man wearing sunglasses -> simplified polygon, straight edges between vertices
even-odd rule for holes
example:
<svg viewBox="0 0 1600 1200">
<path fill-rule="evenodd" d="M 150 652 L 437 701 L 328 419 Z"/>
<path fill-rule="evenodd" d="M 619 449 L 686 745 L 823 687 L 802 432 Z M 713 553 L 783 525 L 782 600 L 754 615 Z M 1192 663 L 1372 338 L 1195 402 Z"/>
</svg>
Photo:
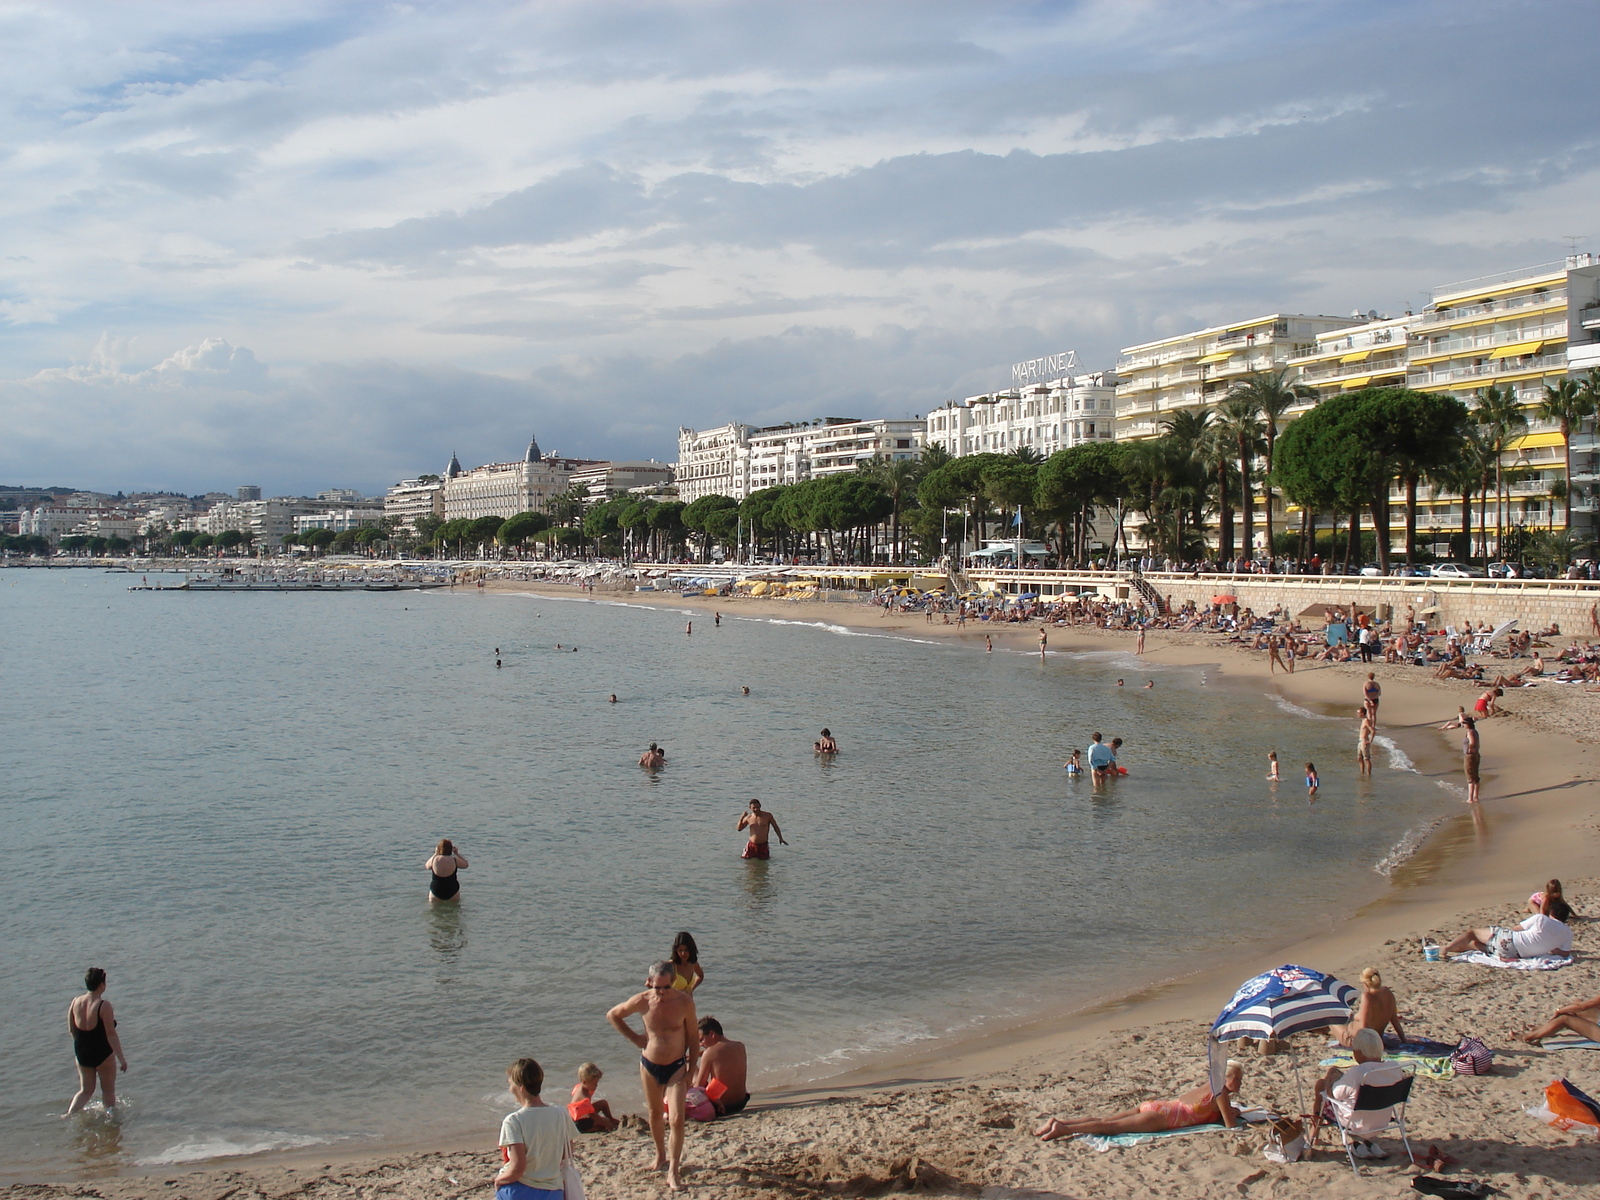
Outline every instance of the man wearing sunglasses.
<svg viewBox="0 0 1600 1200">
<path fill-rule="evenodd" d="M 690 992 L 672 989 L 675 969 L 671 962 L 657 962 L 648 969 L 645 990 L 607 1012 L 607 1019 L 622 1035 L 641 1049 L 640 1073 L 656 1156 L 655 1170 L 666 1169 L 669 1188 L 681 1190 L 680 1167 L 685 1124 L 685 1095 L 688 1079 L 693 1075 L 699 1055 L 699 1040 L 694 1003 Z M 630 1016 L 642 1013 L 644 1033 L 637 1033 L 627 1020 Z M 664 1105 L 670 1130 L 670 1158 L 666 1141 L 663 1116 Z"/>
</svg>

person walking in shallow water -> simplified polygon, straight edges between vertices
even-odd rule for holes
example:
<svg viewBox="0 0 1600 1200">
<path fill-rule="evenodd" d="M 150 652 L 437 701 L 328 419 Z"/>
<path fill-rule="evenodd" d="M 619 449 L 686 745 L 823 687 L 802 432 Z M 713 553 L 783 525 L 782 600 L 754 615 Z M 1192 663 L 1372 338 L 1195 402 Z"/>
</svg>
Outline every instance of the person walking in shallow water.
<svg viewBox="0 0 1600 1200">
<path fill-rule="evenodd" d="M 91 1099 L 98 1081 L 106 1113 L 115 1115 L 117 1105 L 115 1086 L 117 1071 L 127 1072 L 128 1064 L 120 1043 L 112 1005 L 104 999 L 107 977 L 103 968 L 91 967 L 84 976 L 85 993 L 69 1004 L 68 1023 L 81 1084 L 64 1116 L 69 1116 L 81 1110 Z"/>
<path fill-rule="evenodd" d="M 770 856 L 769 834 L 776 834 L 780 844 L 788 845 L 774 816 L 764 810 L 759 799 L 752 799 L 746 812 L 742 813 L 736 829 L 742 831 L 749 829 L 750 835 L 741 857 L 745 859 L 767 860 Z"/>
</svg>

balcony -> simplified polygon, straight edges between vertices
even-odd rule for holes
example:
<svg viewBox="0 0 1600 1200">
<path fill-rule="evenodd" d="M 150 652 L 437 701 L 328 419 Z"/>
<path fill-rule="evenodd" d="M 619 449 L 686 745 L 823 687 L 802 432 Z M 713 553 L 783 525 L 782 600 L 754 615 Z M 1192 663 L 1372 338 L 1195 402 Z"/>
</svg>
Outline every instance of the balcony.
<svg viewBox="0 0 1600 1200">
<path fill-rule="evenodd" d="M 1578 315 L 1580 325 L 1587 330 L 1595 330 L 1600 329 L 1600 302 L 1581 308 Z"/>
<path fill-rule="evenodd" d="M 1563 340 L 1567 337 L 1567 322 L 1563 319 L 1544 322 L 1540 326 L 1514 333 L 1470 335 L 1446 339 L 1430 344 L 1413 346 L 1411 354 L 1412 359 L 1425 359 L 1446 356 L 1460 356 L 1525 342 Z"/>
<path fill-rule="evenodd" d="M 1425 313 L 1413 325 L 1413 330 L 1458 323 L 1472 318 L 1566 304 L 1568 297 L 1567 289 L 1562 285 L 1545 291 L 1497 299 L 1480 304 Z"/>
<path fill-rule="evenodd" d="M 1496 377 L 1532 371 L 1566 372 L 1567 360 L 1565 353 L 1540 355 L 1528 361 L 1509 359 L 1493 360 L 1479 364 L 1428 370 L 1408 375 L 1406 382 L 1408 387 L 1421 387 L 1472 381 L 1493 382 Z"/>
</svg>

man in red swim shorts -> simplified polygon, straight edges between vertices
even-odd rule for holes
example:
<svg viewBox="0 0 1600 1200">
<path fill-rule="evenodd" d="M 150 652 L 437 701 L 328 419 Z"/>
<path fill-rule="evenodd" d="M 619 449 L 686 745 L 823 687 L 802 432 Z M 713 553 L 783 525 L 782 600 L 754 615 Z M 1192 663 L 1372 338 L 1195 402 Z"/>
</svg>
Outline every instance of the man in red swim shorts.
<svg viewBox="0 0 1600 1200">
<path fill-rule="evenodd" d="M 738 831 L 749 829 L 750 835 L 741 858 L 765 860 L 770 858 L 769 834 L 776 834 L 780 844 L 788 845 L 773 815 L 763 809 L 759 800 L 752 799 L 746 812 L 742 813 L 737 826 Z"/>
</svg>

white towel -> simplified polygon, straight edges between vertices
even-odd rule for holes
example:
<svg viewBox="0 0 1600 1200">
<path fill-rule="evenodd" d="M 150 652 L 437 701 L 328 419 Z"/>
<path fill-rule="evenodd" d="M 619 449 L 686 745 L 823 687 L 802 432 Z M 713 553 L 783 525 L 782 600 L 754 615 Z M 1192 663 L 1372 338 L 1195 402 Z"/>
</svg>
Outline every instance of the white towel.
<svg viewBox="0 0 1600 1200">
<path fill-rule="evenodd" d="M 1555 970 L 1572 964 L 1574 960 L 1572 956 L 1551 955 L 1505 960 L 1480 951 L 1476 951 L 1451 957 L 1453 962 L 1464 962 L 1482 966 L 1537 971 Z"/>
</svg>

